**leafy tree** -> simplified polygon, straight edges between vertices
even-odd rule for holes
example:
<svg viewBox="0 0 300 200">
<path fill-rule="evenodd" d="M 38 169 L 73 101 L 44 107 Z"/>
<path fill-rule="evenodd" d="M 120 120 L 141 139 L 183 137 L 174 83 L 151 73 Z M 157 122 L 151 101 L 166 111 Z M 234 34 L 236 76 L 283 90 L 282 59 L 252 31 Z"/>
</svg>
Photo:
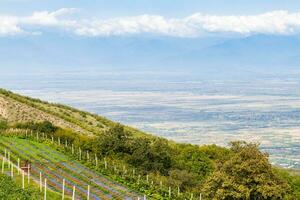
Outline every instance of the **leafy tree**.
<svg viewBox="0 0 300 200">
<path fill-rule="evenodd" d="M 136 167 L 148 172 L 151 171 L 158 171 L 163 174 L 166 175 L 171 166 L 171 160 L 170 149 L 166 141 L 162 139 L 158 138 L 159 139 L 152 140 L 145 138 L 138 138 L 131 141 L 131 155 L 129 158 L 129 163 Z"/>
<path fill-rule="evenodd" d="M 224 199 L 225 200 L 237 199 L 246 200 L 276 200 L 288 198 L 291 192 L 291 189 L 287 182 L 274 173 L 271 165 L 268 161 L 268 155 L 259 151 L 257 144 L 241 142 L 233 142 L 231 145 L 231 149 L 235 154 L 211 175 L 205 183 L 203 189 L 203 193 L 207 195 L 209 199 L 218 200 Z"/>
<path fill-rule="evenodd" d="M 98 155 L 103 156 L 118 154 L 120 154 L 128 152 L 126 143 L 128 142 L 129 134 L 129 133 L 124 130 L 124 126 L 120 124 L 116 124 L 111 128 L 107 131 L 100 135 L 96 140 L 94 144 L 94 149 L 96 149 Z"/>
<path fill-rule="evenodd" d="M 202 180 L 213 171 L 213 164 L 211 160 L 208 158 L 206 154 L 201 151 L 200 150 L 198 146 L 194 145 L 190 145 L 185 144 L 185 145 L 178 146 L 177 151 L 176 149 L 177 155 L 175 155 L 174 162 L 176 163 L 176 167 L 180 169 L 195 173 L 198 177 L 198 180 Z"/>
<path fill-rule="evenodd" d="M 223 147 L 218 146 L 214 144 L 210 145 L 204 145 L 199 147 L 200 151 L 204 153 L 208 158 L 213 160 L 214 161 L 218 164 L 221 164 L 228 160 L 232 155 L 232 151 L 230 149 Z"/>
<path fill-rule="evenodd" d="M 168 182 L 170 186 L 174 187 L 176 186 L 180 187 L 180 189 L 184 191 L 197 186 L 199 182 L 196 177 L 197 177 L 197 175 L 193 173 L 189 172 L 185 170 L 180 170 L 177 169 L 170 171 L 169 176 L 170 174 Z"/>
</svg>

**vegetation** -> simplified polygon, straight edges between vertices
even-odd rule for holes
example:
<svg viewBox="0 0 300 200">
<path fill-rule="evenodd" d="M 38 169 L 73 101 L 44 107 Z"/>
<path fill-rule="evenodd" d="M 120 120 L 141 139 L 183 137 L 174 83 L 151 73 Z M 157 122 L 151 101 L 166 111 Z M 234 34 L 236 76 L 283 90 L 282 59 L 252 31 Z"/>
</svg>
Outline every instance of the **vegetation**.
<svg viewBox="0 0 300 200">
<path fill-rule="evenodd" d="M 95 163 L 87 157 L 91 154 L 101 160 L 105 160 L 117 167 L 117 175 L 114 168 L 105 170 L 101 169 L 95 169 L 109 177 L 145 194 L 155 199 L 184 199 L 200 195 L 207 199 L 220 199 L 229 200 L 234 199 L 259 200 L 264 199 L 268 200 L 287 199 L 292 200 L 300 199 L 300 177 L 283 170 L 276 169 L 269 163 L 267 154 L 260 152 L 258 144 L 239 142 L 232 142 L 229 149 L 212 145 L 199 146 L 188 144 L 179 144 L 162 138 L 151 136 L 132 128 L 119 124 L 98 116 L 61 105 L 45 103 L 41 101 L 9 93 L 4 95 L 19 101 L 23 104 L 29 105 L 49 114 L 61 117 L 63 121 L 74 124 L 84 130 L 85 134 L 72 126 L 60 126 L 56 121 L 38 120 L 14 121 L 2 126 L 7 134 L 12 133 L 15 128 L 19 134 L 22 130 L 34 138 L 36 133 L 41 133 L 44 138 L 52 138 L 62 144 L 72 145 L 75 149 L 84 152 L 82 156 L 87 161 L 86 166 L 92 169 Z M 137 184 L 133 173 L 141 175 L 144 182 Z M 74 156 L 69 150 L 63 149 L 65 153 Z M 172 190 L 172 195 L 168 194 L 169 186 Z M 77 150 L 75 157 L 79 160 Z"/>
<path fill-rule="evenodd" d="M 0 131 L 3 130 L 7 129 L 8 127 L 8 125 L 6 121 L 4 120 L 0 120 Z"/>
<path fill-rule="evenodd" d="M 1 174 L 3 175 L 0 175 L 0 199 L 13 200 L 38 200 L 39 198 L 38 192 L 36 190 L 28 189 L 24 190 L 13 181 L 9 176 L 5 175 Z"/>
<path fill-rule="evenodd" d="M 285 180 L 275 173 L 268 161 L 267 155 L 259 151 L 257 144 L 248 144 L 244 142 L 235 142 L 231 144 L 231 149 L 234 153 L 234 155 L 222 165 L 218 167 L 215 171 L 206 181 L 204 185 L 203 192 L 204 194 L 208 194 L 209 199 L 282 199 L 291 199 L 292 197 L 291 188 Z"/>
<path fill-rule="evenodd" d="M 65 130 L 54 126 L 49 122 L 45 122 L 37 123 L 31 122 L 29 123 L 12 125 L 12 127 L 23 128 L 27 130 L 38 130 L 47 137 L 60 138 L 63 145 L 66 141 L 85 152 L 89 152 L 90 156 L 95 154 L 99 159 L 106 159 L 113 163 L 121 169 L 123 165 L 127 169 L 136 169 L 139 174 L 146 176 L 157 185 L 163 180 L 163 184 L 175 188 L 180 188 L 180 191 L 189 194 L 201 194 L 209 199 L 297 199 L 300 185 L 296 178 L 290 175 L 285 174 L 273 168 L 268 160 L 268 155 L 259 151 L 259 146 L 256 144 L 241 142 L 233 142 L 229 149 L 216 146 L 217 145 L 209 145 L 200 147 L 196 145 L 173 143 L 161 138 L 134 137 L 119 123 L 102 134 L 97 136 L 85 136 L 79 135 L 69 130 Z M 162 192 L 156 188 L 146 187 L 142 191 L 148 191 L 148 195 L 153 196 Z M 131 180 L 126 178 L 122 180 L 118 180 L 128 185 Z"/>
</svg>

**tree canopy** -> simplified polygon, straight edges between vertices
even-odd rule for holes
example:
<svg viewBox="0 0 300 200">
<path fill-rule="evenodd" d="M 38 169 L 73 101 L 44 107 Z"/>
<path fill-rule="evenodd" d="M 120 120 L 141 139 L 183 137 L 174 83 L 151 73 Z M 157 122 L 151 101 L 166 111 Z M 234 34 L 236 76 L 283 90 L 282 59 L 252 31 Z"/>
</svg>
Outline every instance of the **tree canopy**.
<svg viewBox="0 0 300 200">
<path fill-rule="evenodd" d="M 275 173 L 271 165 L 268 160 L 268 155 L 259 151 L 257 144 L 241 142 L 233 142 L 231 145 L 231 149 L 234 153 L 234 155 L 214 172 L 206 181 L 203 188 L 203 193 L 207 195 L 210 199 L 219 200 L 223 199 L 226 200 L 236 199 L 251 200 L 263 200 L 261 199 L 269 200 L 286 199 L 291 198 L 291 189 L 287 182 Z"/>
</svg>

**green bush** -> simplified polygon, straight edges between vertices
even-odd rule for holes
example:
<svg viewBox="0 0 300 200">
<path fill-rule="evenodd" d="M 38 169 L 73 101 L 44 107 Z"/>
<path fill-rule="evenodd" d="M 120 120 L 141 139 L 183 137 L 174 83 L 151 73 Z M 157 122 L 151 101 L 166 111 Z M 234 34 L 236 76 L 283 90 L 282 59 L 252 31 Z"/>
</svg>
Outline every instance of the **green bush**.
<svg viewBox="0 0 300 200">
<path fill-rule="evenodd" d="M 34 190 L 30 190 L 28 189 L 24 190 L 20 187 L 15 184 L 11 178 L 5 175 L 0 175 L 0 199 L 7 200 L 38 200 L 38 192 Z"/>
<path fill-rule="evenodd" d="M 0 120 L 0 130 L 4 130 L 8 128 L 8 124 L 7 121 L 3 120 Z"/>
<path fill-rule="evenodd" d="M 23 129 L 28 129 L 37 132 L 46 133 L 48 134 L 53 133 L 58 130 L 58 127 L 54 126 L 51 122 L 47 121 L 43 121 L 45 122 L 34 122 L 18 123 L 13 127 Z"/>
</svg>

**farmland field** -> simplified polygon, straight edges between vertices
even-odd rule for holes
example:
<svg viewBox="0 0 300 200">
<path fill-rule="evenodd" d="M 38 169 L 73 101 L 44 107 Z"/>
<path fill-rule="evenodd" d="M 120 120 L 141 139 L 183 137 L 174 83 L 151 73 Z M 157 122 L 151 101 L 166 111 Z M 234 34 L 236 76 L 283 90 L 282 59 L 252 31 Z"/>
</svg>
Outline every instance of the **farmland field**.
<svg viewBox="0 0 300 200">
<path fill-rule="evenodd" d="M 49 189 L 61 193 L 63 180 L 65 178 L 65 194 L 68 196 L 72 196 L 72 189 L 74 185 L 76 188 L 76 199 L 86 199 L 88 184 L 90 187 L 90 199 L 137 199 L 138 195 L 135 193 L 120 185 L 115 183 L 102 175 L 91 170 L 79 162 L 71 159 L 66 155 L 52 148 L 48 145 L 24 139 L 0 136 L 0 151 L 3 156 L 4 149 L 11 153 L 11 159 L 15 164 L 18 157 L 20 158 L 22 164 L 26 160 L 30 161 L 31 169 L 31 177 L 38 182 L 40 171 L 43 175 L 43 178 L 47 178 Z"/>
</svg>

